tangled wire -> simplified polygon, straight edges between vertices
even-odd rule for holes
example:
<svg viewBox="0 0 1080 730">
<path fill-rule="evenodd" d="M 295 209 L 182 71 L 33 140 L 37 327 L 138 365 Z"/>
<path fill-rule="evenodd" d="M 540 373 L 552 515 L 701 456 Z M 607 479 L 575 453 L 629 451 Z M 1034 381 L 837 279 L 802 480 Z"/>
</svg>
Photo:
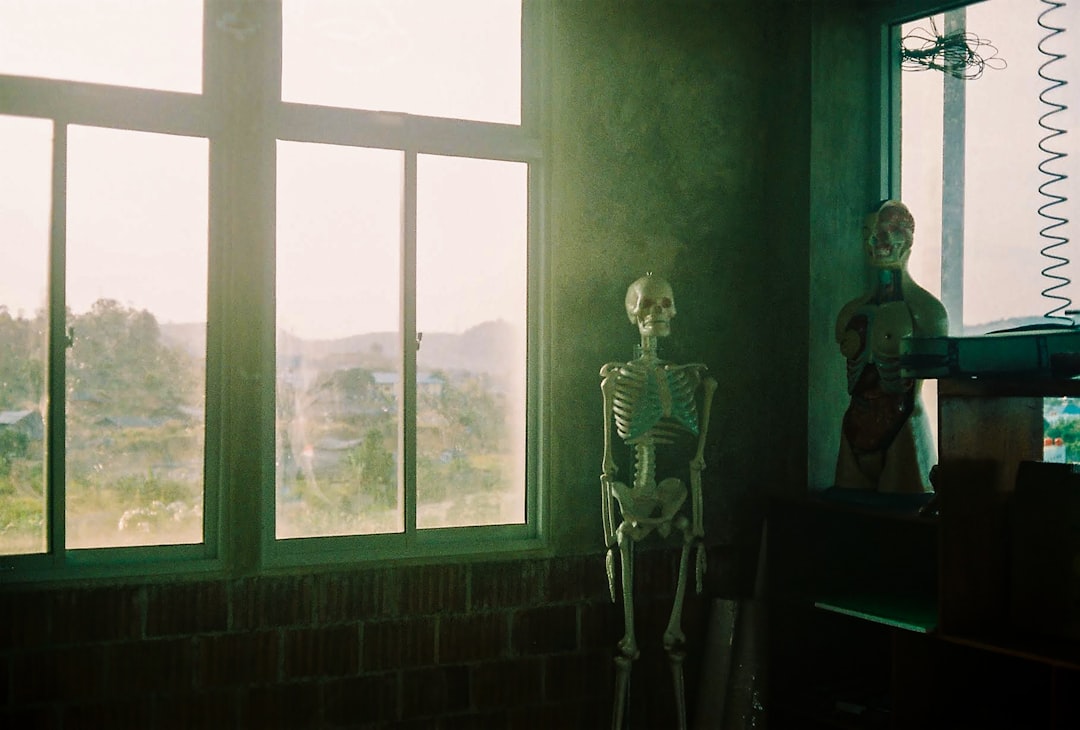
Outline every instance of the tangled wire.
<svg viewBox="0 0 1080 730">
<path fill-rule="evenodd" d="M 1004 59 L 997 57 L 998 49 L 989 42 L 968 31 L 955 31 L 944 36 L 940 35 L 932 16 L 929 29 L 916 28 L 901 38 L 901 69 L 911 71 L 938 70 L 957 78 L 971 80 L 981 77 L 987 67 L 997 70 L 1004 69 L 1007 65 Z M 980 55 L 979 49 L 990 49 Z"/>
</svg>

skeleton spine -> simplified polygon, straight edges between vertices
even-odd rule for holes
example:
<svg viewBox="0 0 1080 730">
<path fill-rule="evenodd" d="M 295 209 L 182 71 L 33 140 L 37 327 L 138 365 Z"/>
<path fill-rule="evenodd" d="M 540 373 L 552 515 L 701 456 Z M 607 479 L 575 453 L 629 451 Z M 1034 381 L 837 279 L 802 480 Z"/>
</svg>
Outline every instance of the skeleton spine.
<svg viewBox="0 0 1080 730">
<path fill-rule="evenodd" d="M 640 442 L 635 445 L 635 487 L 644 488 L 655 485 L 655 450 L 651 442 L 648 438 L 645 442 Z"/>
</svg>

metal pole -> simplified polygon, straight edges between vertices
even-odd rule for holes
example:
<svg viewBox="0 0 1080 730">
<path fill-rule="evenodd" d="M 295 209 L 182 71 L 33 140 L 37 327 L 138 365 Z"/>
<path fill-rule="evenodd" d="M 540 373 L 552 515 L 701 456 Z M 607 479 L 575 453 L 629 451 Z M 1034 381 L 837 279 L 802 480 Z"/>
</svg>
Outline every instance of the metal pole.
<svg viewBox="0 0 1080 730">
<path fill-rule="evenodd" d="M 943 103 L 943 142 L 941 296 L 949 317 L 951 335 L 964 334 L 963 294 L 964 274 L 964 228 L 966 93 L 964 79 L 945 73 L 944 78 Z M 945 13 L 945 34 L 963 33 L 966 26 L 966 10 L 961 8 Z"/>
</svg>

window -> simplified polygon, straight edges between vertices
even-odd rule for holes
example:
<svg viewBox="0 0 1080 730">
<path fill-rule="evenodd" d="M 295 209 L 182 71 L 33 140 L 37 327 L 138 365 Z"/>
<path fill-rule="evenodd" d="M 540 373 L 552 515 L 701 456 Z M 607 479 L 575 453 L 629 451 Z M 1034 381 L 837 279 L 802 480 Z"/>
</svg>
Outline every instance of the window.
<svg viewBox="0 0 1080 730">
<path fill-rule="evenodd" d="M 895 25 L 893 36 L 897 51 L 892 73 L 899 96 L 899 193 L 916 217 L 917 233 L 909 268 L 914 280 L 941 298 L 949 313 L 951 336 L 969 336 L 1034 324 L 1066 324 L 1073 320 L 1072 309 L 1079 306 L 1076 237 L 1077 205 L 1080 200 L 1080 109 L 1075 90 L 1080 82 L 1080 60 L 1070 53 L 1080 32 L 1080 5 L 1052 2 L 1014 4 L 1008 0 L 989 0 Z M 1065 420 L 1077 405 L 1048 398 L 1043 412 L 1049 438 L 1057 437 Z M 971 64 L 949 65 L 960 48 Z M 1052 442 L 1046 458 L 1060 458 Z M 1079 450 L 1069 460 L 1080 460 Z"/>
<path fill-rule="evenodd" d="M 0 566 L 29 576 L 121 571 L 239 564 L 250 566 L 526 547 L 539 540 L 538 392 L 543 261 L 538 240 L 542 170 L 537 79 L 540 10 L 502 0 L 445 3 L 308 0 L 232 4 L 179 0 L 93 4 L 54 0 L 0 5 L 0 151 L 10 174 L 0 179 L 0 225 L 18 253 L 0 275 Z"/>
</svg>

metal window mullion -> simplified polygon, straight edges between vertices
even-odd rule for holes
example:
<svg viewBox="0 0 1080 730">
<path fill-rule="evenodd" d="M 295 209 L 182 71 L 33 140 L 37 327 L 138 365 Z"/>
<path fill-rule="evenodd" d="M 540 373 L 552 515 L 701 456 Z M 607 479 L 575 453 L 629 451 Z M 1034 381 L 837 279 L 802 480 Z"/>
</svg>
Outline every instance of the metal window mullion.
<svg viewBox="0 0 1080 730">
<path fill-rule="evenodd" d="M 280 2 L 245 3 L 233 0 L 206 3 L 204 22 L 204 98 L 212 116 L 210 150 L 209 213 L 210 277 L 207 366 L 208 409 L 216 403 L 217 413 L 207 421 L 207 440 L 214 438 L 213 448 L 208 446 L 206 477 L 218 482 L 205 493 L 217 497 L 217 545 L 210 547 L 234 574 L 249 574 L 257 571 L 274 539 L 274 402 L 274 322 L 275 148 L 272 112 L 280 96 Z M 206 536 L 214 537 L 210 524 Z"/>
<path fill-rule="evenodd" d="M 47 551 L 57 568 L 65 563 L 66 529 L 66 354 L 69 343 L 68 339 L 66 313 L 66 194 L 68 131 L 66 122 L 54 119 L 54 128 L 51 191 L 48 320 L 49 324 L 47 365 L 48 421 L 46 436 L 46 487 L 48 516 L 47 531 Z"/>
<path fill-rule="evenodd" d="M 406 536 L 416 535 L 416 403 L 417 399 L 416 378 L 416 361 L 419 344 L 416 321 L 416 252 L 417 230 L 417 154 L 415 149 L 405 149 L 404 157 L 402 228 L 401 303 L 402 373 L 399 397 L 400 409 L 399 441 L 400 445 L 399 473 L 403 503 Z"/>
<path fill-rule="evenodd" d="M 880 106 L 882 115 L 880 127 L 884 136 L 883 152 L 884 162 L 880 177 L 880 199 L 899 198 L 901 194 L 902 156 L 902 88 L 901 53 L 902 33 L 901 26 L 896 24 L 884 26 L 882 31 L 884 44 L 882 58 L 887 74 L 888 83 L 883 85 L 888 96 Z"/>
<path fill-rule="evenodd" d="M 964 236 L 966 146 L 966 97 L 965 80 L 945 73 L 943 81 L 943 149 L 942 210 L 941 297 L 949 317 L 952 334 L 963 334 Z M 963 34 L 966 23 L 966 10 L 961 8 L 945 14 L 945 34 Z"/>
<path fill-rule="evenodd" d="M 546 324 L 550 319 L 548 310 L 549 298 L 543 283 L 551 279 L 547 274 L 549 263 L 540 244 L 546 235 L 543 212 L 547 204 L 547 178 L 544 166 L 530 163 L 528 171 L 527 211 L 527 264 L 526 363 L 525 486 L 525 523 L 535 536 L 539 534 L 547 517 L 539 486 L 544 483 L 544 461 L 540 452 L 541 444 L 548 443 L 547 435 L 551 432 L 548 416 L 543 404 L 547 402 L 544 377 L 548 370 L 547 363 L 541 364 L 546 352 L 537 333 L 546 332 Z"/>
</svg>

